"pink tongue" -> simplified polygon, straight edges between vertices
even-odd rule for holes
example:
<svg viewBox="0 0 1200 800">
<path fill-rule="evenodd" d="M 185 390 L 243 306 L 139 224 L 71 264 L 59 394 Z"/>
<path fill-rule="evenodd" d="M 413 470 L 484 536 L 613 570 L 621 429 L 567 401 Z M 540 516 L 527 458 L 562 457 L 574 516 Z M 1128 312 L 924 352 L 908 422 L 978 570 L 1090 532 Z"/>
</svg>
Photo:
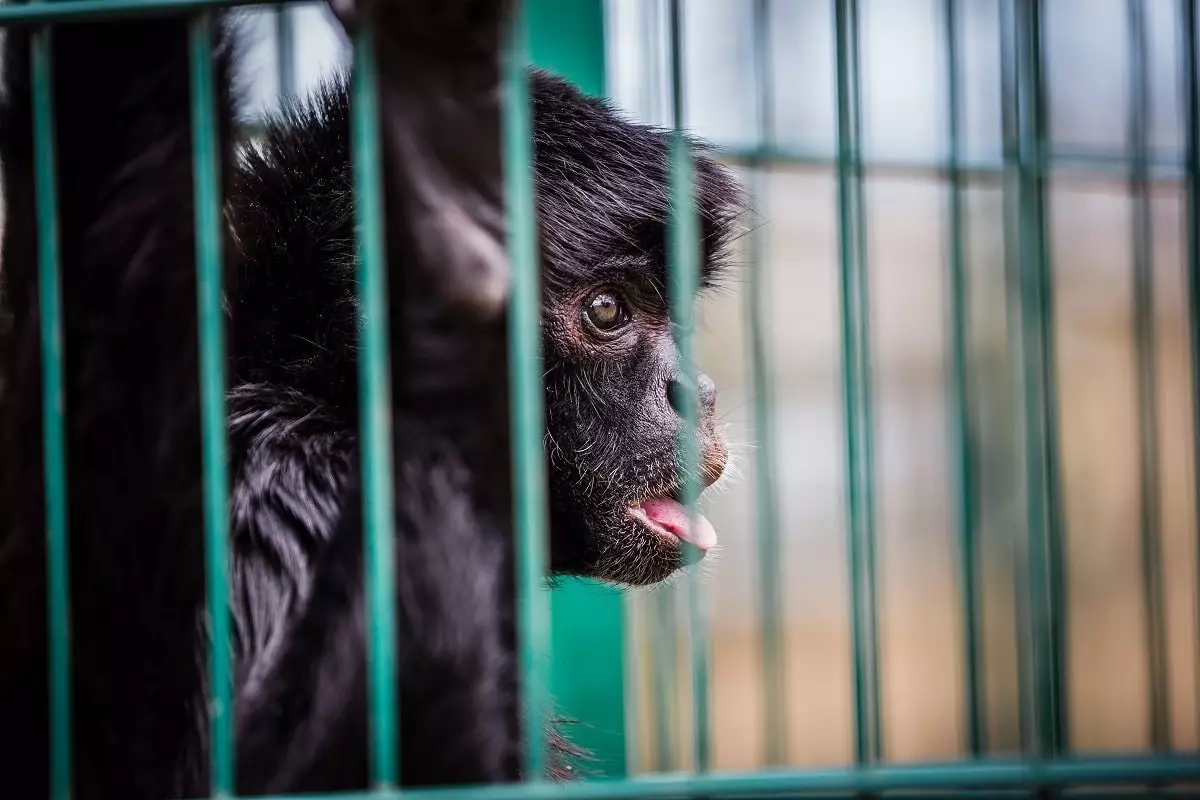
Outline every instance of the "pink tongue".
<svg viewBox="0 0 1200 800">
<path fill-rule="evenodd" d="M 703 550 L 708 550 L 716 544 L 717 536 L 712 524 L 702 515 L 698 514 L 689 522 L 687 508 L 673 499 L 665 498 L 653 498 L 641 504 L 642 511 L 652 520 L 679 538 Z"/>
</svg>

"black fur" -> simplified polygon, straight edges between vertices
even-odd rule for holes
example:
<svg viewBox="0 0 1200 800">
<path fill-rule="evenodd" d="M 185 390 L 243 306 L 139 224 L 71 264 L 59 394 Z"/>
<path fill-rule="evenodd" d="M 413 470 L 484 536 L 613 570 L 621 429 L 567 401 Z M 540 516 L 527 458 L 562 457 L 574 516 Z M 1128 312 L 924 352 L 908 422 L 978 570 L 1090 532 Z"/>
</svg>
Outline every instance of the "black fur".
<svg viewBox="0 0 1200 800">
<path fill-rule="evenodd" d="M 194 242 L 185 22 L 155 20 L 65 26 L 55 33 L 54 63 L 67 388 L 75 782 L 77 796 L 146 798 L 204 794 L 208 791 Z M 495 303 L 508 271 L 502 258 L 497 55 L 503 4 L 478 1 L 378 3 L 338 12 L 351 24 L 364 12 L 378 20 L 389 273 L 403 773 L 405 785 L 512 780 L 518 776 L 520 718 L 515 662 L 505 319 Z M 231 158 L 228 43 L 222 38 L 216 60 L 231 238 L 226 246 L 230 375 L 231 534 L 239 793 L 356 788 L 367 785 L 361 505 L 358 474 L 353 204 L 346 85 L 338 80 L 273 123 L 260 147 Z M 547 384 L 553 503 L 552 558 L 556 569 L 637 583 L 659 579 L 679 566 L 679 549 L 620 515 L 629 504 L 678 485 L 671 448 L 677 424 L 667 396 L 678 371 L 660 299 L 664 290 L 665 138 L 629 123 L 554 78 L 533 75 L 539 209 L 545 267 Z M 0 295 L 0 401 L 0 582 L 0 706 L 11 746 L 3 752 L 6 780 L 43 796 L 47 771 L 45 562 L 36 258 L 26 32 L 8 33 L 4 66 L 7 94 L 0 129 L 6 211 Z M 580 297 L 603 285 L 619 285 L 637 307 L 636 340 L 585 341 L 577 327 Z M 699 184 L 706 242 L 706 284 L 715 278 L 738 197 L 734 185 L 711 161 L 700 160 Z M 435 15 L 461 45 L 448 51 L 413 33 L 413 14 Z M 576 750 L 553 733 L 555 778 L 567 775 Z M 718 441 L 709 413 L 705 441 Z"/>
<path fill-rule="evenodd" d="M 69 502 L 72 690 L 75 788 L 80 796 L 161 797 L 205 788 L 202 631 L 203 569 L 192 185 L 187 30 L 182 20 L 62 26 L 54 31 L 52 65 L 56 122 Z M 0 145 L 4 184 L 3 299 L 13 318 L 2 347 L 3 394 L 0 398 L 0 597 L 5 655 L 0 660 L 0 695 L 6 736 L 3 766 L 24 796 L 45 797 L 48 767 L 46 592 L 41 404 L 28 30 L 6 30 L 4 72 L 6 91 Z M 225 88 L 228 60 L 217 61 L 218 86 Z"/>
</svg>

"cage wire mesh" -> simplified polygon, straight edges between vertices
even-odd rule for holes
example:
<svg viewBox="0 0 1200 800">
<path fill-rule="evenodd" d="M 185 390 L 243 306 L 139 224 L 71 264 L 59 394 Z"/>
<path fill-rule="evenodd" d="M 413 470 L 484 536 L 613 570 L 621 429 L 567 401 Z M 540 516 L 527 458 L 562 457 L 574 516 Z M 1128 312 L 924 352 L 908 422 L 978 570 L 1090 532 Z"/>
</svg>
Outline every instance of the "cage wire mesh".
<svg viewBox="0 0 1200 800">
<path fill-rule="evenodd" d="M 1195 0 L 550 0 L 527 3 L 506 66 L 505 153 L 514 273 L 512 354 L 523 671 L 530 709 L 546 709 L 548 685 L 567 694 L 588 668 L 578 649 L 560 648 L 542 583 L 545 492 L 537 321 L 539 304 L 525 59 L 563 65 L 581 48 L 608 55 L 606 75 L 585 77 L 641 119 L 709 137 L 750 186 L 761 224 L 741 240 L 744 277 L 694 327 L 689 299 L 698 271 L 686 149 L 672 148 L 671 298 L 686 364 L 694 353 L 721 380 L 734 437 L 748 442 L 741 481 L 713 500 L 712 518 L 728 533 L 719 568 L 619 602 L 591 586 L 576 597 L 570 628 L 615 631 L 625 644 L 579 705 L 604 716 L 614 779 L 458 790 L 459 796 L 595 798 L 982 790 L 1018 794 L 1065 788 L 1195 788 L 1200 781 L 1197 495 L 1197 304 L 1200 300 L 1200 121 Z M 242 69 L 259 76 L 242 115 L 248 128 L 282 96 L 305 93 L 328 67 L 354 62 L 354 149 L 364 346 L 361 373 L 371 636 L 372 766 L 376 797 L 397 786 L 394 630 L 386 328 L 370 32 L 344 43 L 316 4 L 254 9 L 246 19 L 262 36 Z M 213 0 L 64 0 L 0 6 L 0 23 L 45 25 L 86 15 L 189 14 L 191 26 L 210 613 L 213 796 L 233 794 L 226 567 L 220 245 L 210 41 Z M 45 398 L 54 797 L 70 797 L 69 657 L 61 356 L 48 43 L 54 29 L 44 26 L 33 49 Z M 541 730 L 529 725 L 529 775 L 541 775 Z"/>
</svg>

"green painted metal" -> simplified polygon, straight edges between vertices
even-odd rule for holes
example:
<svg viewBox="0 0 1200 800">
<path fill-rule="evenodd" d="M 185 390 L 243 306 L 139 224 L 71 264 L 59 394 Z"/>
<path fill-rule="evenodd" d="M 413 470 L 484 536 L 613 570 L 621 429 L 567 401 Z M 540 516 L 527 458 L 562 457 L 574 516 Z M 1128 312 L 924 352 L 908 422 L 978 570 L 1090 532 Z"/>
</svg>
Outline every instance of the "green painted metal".
<svg viewBox="0 0 1200 800">
<path fill-rule="evenodd" d="M 1056 395 L 1054 369 L 1052 282 L 1048 253 L 1044 170 L 1029 167 L 1041 161 L 1045 127 L 1040 7 L 1035 0 L 1015 0 L 1015 67 L 1017 114 L 1017 154 L 1019 215 L 1020 311 L 1025 404 L 1028 537 L 1026 560 L 1027 573 L 1017 591 L 1020 602 L 1027 602 L 1033 706 L 1029 743 L 1031 752 L 1041 757 L 1055 756 L 1066 749 L 1063 680 L 1064 578 L 1061 560 L 1061 517 L 1057 470 Z"/>
<path fill-rule="evenodd" d="M 1042 162 L 1027 165 L 1027 169 L 1034 174 L 1056 170 L 1068 170 L 1110 177 L 1122 177 L 1128 174 L 1132 158 L 1127 154 L 1075 148 L 1067 146 L 1052 147 L 1049 143 L 1042 143 Z M 788 143 L 777 143 L 770 146 L 737 146 L 720 149 L 720 156 L 738 162 L 770 161 L 780 165 L 813 166 L 828 166 L 836 163 L 836 156 L 819 149 L 803 147 Z M 870 157 L 870 171 L 879 176 L 933 178 L 946 180 L 955 167 L 948 158 L 914 154 L 902 157 L 880 155 Z M 964 157 L 957 164 L 957 170 L 964 180 L 987 177 L 992 179 L 1002 174 L 1006 167 L 1002 160 L 984 156 Z M 1166 152 L 1151 152 L 1146 159 L 1151 177 L 1155 179 L 1178 180 L 1183 178 L 1186 167 L 1184 159 Z"/>
<path fill-rule="evenodd" d="M 1010 100 L 1001 106 L 1002 117 L 1001 121 L 1004 170 L 1002 178 L 1005 288 L 1006 355 L 1012 366 L 1013 385 L 1017 388 L 1014 405 L 1023 410 L 1025 399 L 1020 391 L 1023 378 L 1020 293 L 1019 200 L 1019 152 L 1016 104 Z M 1018 699 L 1021 743 L 1024 753 L 1032 749 L 1032 723 L 1035 713 L 1031 674 L 1031 628 L 1028 610 L 1028 594 L 1021 582 L 1025 576 L 1024 555 L 1018 532 L 1011 535 L 1015 592 L 1014 596 L 1018 682 Z M 1001 93 L 1005 98 L 1016 99 L 1016 27 L 1012 4 L 1010 0 L 1002 5 L 998 35 L 1001 65 Z"/>
<path fill-rule="evenodd" d="M 378 95 L 373 30 L 365 24 L 355 38 L 352 107 L 352 149 L 358 253 L 358 294 L 361 314 L 359 376 L 363 485 L 363 510 L 367 581 L 369 646 L 369 698 L 371 713 L 371 772 L 373 785 L 385 790 L 399 781 L 397 753 L 399 723 L 396 684 L 397 635 L 394 602 L 396 596 L 391 399 L 385 251 L 382 224 L 381 155 L 378 124 Z"/>
<path fill-rule="evenodd" d="M 633 734 L 626 729 L 626 695 L 624 689 L 624 637 L 623 594 L 620 589 L 592 581 L 567 583 L 550 593 L 551 609 L 551 651 L 553 655 L 549 672 L 549 684 L 555 712 L 567 720 L 563 731 L 574 743 L 588 751 L 588 761 L 583 765 L 588 771 L 607 778 L 622 778 L 627 774 L 627 738 Z"/>
<path fill-rule="evenodd" d="M 518 625 L 526 720 L 524 731 L 525 780 L 535 784 L 544 780 L 545 751 L 542 721 L 550 708 L 546 694 L 548 676 L 545 661 L 550 632 L 549 606 L 543 588 L 546 567 L 547 489 L 543 440 L 545 433 L 542 380 L 541 335 L 541 291 L 531 130 L 531 116 L 527 67 L 529 33 L 525 15 L 518 2 L 518 14 L 513 24 L 504 69 L 505 112 L 504 119 L 505 174 L 512 280 L 509 310 L 510 390 L 512 400 L 515 527 L 518 547 Z"/>
<path fill-rule="evenodd" d="M 657 589 L 652 602 L 650 652 L 653 692 L 651 699 L 654 749 L 654 767 L 658 772 L 679 770 L 685 762 L 681 738 L 681 710 L 684 682 L 680 680 L 680 646 L 686 646 L 687 635 L 681 626 L 681 616 L 691 619 L 691 603 L 687 604 L 684 614 L 680 613 L 680 593 L 677 585 Z M 664 7 L 668 16 L 668 87 L 672 123 L 677 129 L 683 116 L 680 59 L 680 10 L 677 3 L 667 2 Z M 675 206 L 678 202 L 674 182 L 678 177 L 674 141 L 667 156 L 672 210 L 669 216 L 667 237 L 669 282 L 668 292 L 673 323 L 678 334 L 679 319 L 676 314 L 678 286 L 671 282 L 677 279 L 673 273 L 679 265 L 674 247 L 674 238 L 679 232 Z M 694 487 L 684 486 L 681 492 L 691 514 L 694 501 Z M 694 415 L 689 418 L 685 411 L 680 433 L 693 429 Z M 682 405 L 690 408 L 691 401 L 685 389 Z M 687 442 L 679 452 L 681 460 L 687 458 Z M 645 13 L 652 17 L 659 9 L 646 6 Z M 691 755 L 696 756 L 695 736 Z"/>
<path fill-rule="evenodd" d="M 1132 257 L 1134 268 L 1134 320 L 1138 382 L 1139 474 L 1140 526 L 1144 615 L 1146 632 L 1150 740 L 1154 750 L 1166 750 L 1169 746 L 1169 706 L 1165 622 L 1165 604 L 1163 593 L 1159 463 L 1158 385 L 1156 360 L 1151 203 L 1146 162 L 1151 106 L 1146 10 L 1142 0 L 1127 0 L 1126 4 L 1131 73 L 1127 114 L 1127 128 L 1134 159 L 1129 178 L 1131 202 Z"/>
<path fill-rule="evenodd" d="M 862 765 L 878 761 L 882 754 L 879 689 L 873 489 L 870 338 L 861 153 L 861 96 L 859 72 L 859 12 L 857 0 L 834 0 L 838 142 L 837 163 L 843 364 L 847 455 L 848 527 L 854 683 L 855 760 Z"/>
<path fill-rule="evenodd" d="M 278 75 L 278 89 L 282 99 L 293 98 L 296 92 L 295 75 L 295 60 L 293 10 L 284 4 L 274 8 L 275 35 L 276 41 L 276 55 Z"/>
<path fill-rule="evenodd" d="M 678 707 L 678 663 L 677 632 L 678 628 L 677 597 L 673 591 L 660 590 L 652 597 L 651 616 L 653 650 L 650 654 L 653 691 L 650 700 L 652 715 L 654 768 L 659 771 L 672 771 L 681 767 L 675 742 L 677 733 Z"/>
<path fill-rule="evenodd" d="M 959 575 L 962 603 L 965 686 L 965 726 L 968 752 L 978 757 L 985 749 L 984 690 L 980 600 L 978 593 L 980 575 L 977 557 L 977 536 L 974 500 L 975 456 L 971 443 L 971 399 L 969 391 L 968 334 L 968 280 L 965 253 L 965 225 L 963 198 L 961 117 L 962 113 L 962 55 L 958 32 L 958 5 L 952 0 L 942 0 L 942 15 L 947 81 L 947 128 L 950 165 L 947 178 L 949 189 L 948 265 L 950 354 L 949 377 L 951 462 L 956 467 L 955 486 L 959 547 Z"/>
<path fill-rule="evenodd" d="M 526 14 L 530 30 L 530 56 L 533 63 L 569 79 L 585 92 L 597 95 L 605 95 L 605 37 L 603 0 L 526 0 Z"/>
<path fill-rule="evenodd" d="M 210 9 L 256 4 L 260 0 L 56 0 L 45 2 L 35 2 L 0 5 L 0 25 L 40 23 L 50 23 L 65 20 L 76 21 L 103 19 L 114 19 L 133 16 L 144 18 L 174 15 L 190 15 Z"/>
<path fill-rule="evenodd" d="M 229 602 L 228 495 L 225 394 L 225 353 L 222 306 L 223 240 L 216 105 L 212 62 L 213 18 L 208 12 L 191 21 L 189 31 L 195 198 L 196 251 L 204 485 L 207 598 L 210 629 L 210 724 L 211 790 L 214 797 L 229 797 L 234 794 L 234 763 L 231 630 Z"/>
<path fill-rule="evenodd" d="M 700 264 L 700 226 L 694 203 L 694 171 L 690 144 L 684 132 L 684 81 L 681 0 L 670 0 L 670 59 L 672 126 L 670 145 L 668 240 L 668 295 L 673 331 L 679 356 L 681 422 L 678 446 L 680 470 L 683 474 L 680 497 L 694 523 L 700 488 L 697 416 L 696 373 L 693 342 L 694 328 L 694 301 L 699 288 Z M 692 695 L 692 760 L 697 773 L 708 771 L 710 762 L 709 699 L 709 665 L 708 612 L 702 574 L 695 572 L 687 577 L 690 672 Z M 684 557 L 693 562 L 704 556 L 683 542 Z"/>
<path fill-rule="evenodd" d="M 767 348 L 767 332 L 769 328 L 769 292 L 766 258 L 766 232 L 760 228 L 751 234 L 750 241 L 748 284 L 744 294 L 748 336 L 747 355 L 753 392 L 753 416 L 756 435 L 754 496 L 762 647 L 764 760 L 769 767 L 783 764 L 786 747 L 785 693 L 782 622 L 782 597 L 778 502 L 776 496 L 775 442 L 771 361 Z M 755 0 L 752 19 L 753 34 L 756 123 L 759 141 L 769 148 L 774 140 L 773 87 L 769 28 L 770 20 L 770 0 Z M 755 159 L 751 164 L 749 188 L 756 215 L 763 218 L 770 216 L 766 204 L 766 175 L 770 161 Z"/>
<path fill-rule="evenodd" d="M 32 40 L 31 79 L 35 149 L 35 199 L 38 222 L 38 268 L 43 410 L 43 448 L 46 513 L 50 707 L 51 799 L 66 800 L 71 796 L 71 716 L 69 554 L 68 547 L 62 316 L 55 152 L 51 54 L 53 37 L 49 28 L 37 32 Z"/>
<path fill-rule="evenodd" d="M 590 753 L 587 768 L 607 777 L 622 777 L 627 773 L 626 696 L 623 677 L 624 641 L 624 599 L 621 592 L 601 582 L 584 579 L 565 581 L 550 593 L 552 659 L 549 670 L 549 683 L 556 712 L 569 720 L 580 720 L 586 724 L 567 726 L 572 740 Z M 604 0 L 526 0 L 526 17 L 529 30 L 529 49 L 532 63 L 566 77 L 587 93 L 603 96 L 606 92 Z"/>
<path fill-rule="evenodd" d="M 1181 783 L 1200 781 L 1200 761 L 1190 754 L 1154 757 L 1116 757 L 1104 759 L 1062 759 L 1054 761 L 1006 760 L 961 761 L 948 763 L 795 770 L 766 770 L 737 773 L 678 773 L 609 781 L 583 781 L 566 784 L 510 785 L 424 789 L 403 792 L 405 800 L 607 800 L 700 797 L 804 796 L 814 793 L 849 795 L 883 792 L 953 790 L 1055 789 L 1073 786 L 1116 787 L 1158 780 Z M 307 795 L 269 798 L 262 800 L 346 800 L 346 795 Z M 400 793 L 375 793 L 361 797 L 373 800 L 394 800 Z"/>
</svg>

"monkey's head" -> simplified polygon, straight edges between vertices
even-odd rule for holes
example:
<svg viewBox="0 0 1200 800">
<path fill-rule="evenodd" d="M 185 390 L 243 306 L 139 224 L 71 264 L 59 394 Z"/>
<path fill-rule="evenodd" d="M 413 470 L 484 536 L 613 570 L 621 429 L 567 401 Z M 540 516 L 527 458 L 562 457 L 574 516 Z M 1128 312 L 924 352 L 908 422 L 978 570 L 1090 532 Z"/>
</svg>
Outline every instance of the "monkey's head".
<svg viewBox="0 0 1200 800">
<path fill-rule="evenodd" d="M 543 325 L 551 500 L 552 567 L 559 573 L 584 574 L 627 584 L 648 584 L 664 579 L 685 563 L 685 540 L 703 552 L 715 544 L 716 532 L 702 515 L 690 521 L 680 501 L 684 475 L 676 452 L 683 424 L 680 387 L 687 378 L 674 340 L 667 296 L 668 137 L 661 131 L 627 122 L 601 102 L 544 73 L 535 73 L 533 88 L 536 169 L 545 294 Z M 722 167 L 696 150 L 694 187 L 701 234 L 701 288 L 711 288 L 719 278 L 733 226 L 744 202 L 740 187 Z M 706 488 L 718 479 L 726 468 L 727 448 L 715 415 L 716 387 L 701 373 L 695 388 L 699 487 Z"/>
</svg>

